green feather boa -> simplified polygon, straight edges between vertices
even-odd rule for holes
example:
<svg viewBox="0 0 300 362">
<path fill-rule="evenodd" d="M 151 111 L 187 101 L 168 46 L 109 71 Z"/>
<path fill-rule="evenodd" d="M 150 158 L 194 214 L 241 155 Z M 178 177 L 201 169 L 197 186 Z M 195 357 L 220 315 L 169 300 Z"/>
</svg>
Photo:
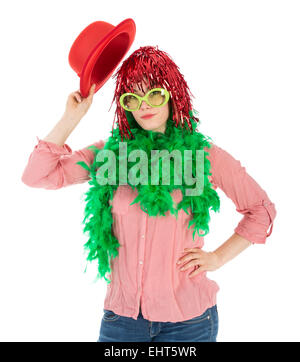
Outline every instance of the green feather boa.
<svg viewBox="0 0 300 362">
<path fill-rule="evenodd" d="M 91 186 L 86 194 L 85 216 L 83 220 L 84 228 L 83 232 L 89 234 L 89 238 L 84 247 L 88 253 L 87 262 L 98 259 L 98 273 L 97 278 L 103 278 L 110 283 L 106 276 L 106 272 L 111 272 L 110 259 L 115 258 L 118 254 L 119 243 L 112 231 L 113 220 L 110 203 L 119 184 L 119 172 L 116 170 L 116 185 L 99 185 L 96 174 L 99 167 L 106 163 L 97 161 L 97 154 L 103 150 L 113 150 L 116 158 L 116 165 L 119 165 L 119 143 L 122 141 L 118 126 L 106 143 L 103 149 L 99 149 L 94 146 L 89 147 L 95 154 L 94 160 L 90 167 L 85 162 L 76 162 L 89 172 Z M 218 194 L 212 187 L 207 176 L 210 175 L 210 161 L 205 157 L 208 153 L 204 151 L 204 189 L 200 196 L 188 196 L 184 193 L 186 188 L 192 188 L 186 184 L 183 176 L 181 185 L 174 185 L 174 163 L 170 158 L 170 185 L 162 185 L 161 161 L 159 165 L 160 171 L 158 185 L 144 184 L 132 185 L 127 181 L 129 186 L 138 190 L 138 195 L 131 204 L 139 202 L 142 211 L 147 212 L 149 216 L 162 216 L 168 211 L 177 218 L 178 212 L 181 208 L 188 214 L 190 208 L 192 216 L 188 228 L 194 225 L 193 240 L 196 232 L 202 237 L 209 232 L 210 210 L 219 211 L 220 201 Z M 132 150 L 142 150 L 146 152 L 148 157 L 148 174 L 151 175 L 151 150 L 166 150 L 170 152 L 175 149 L 180 150 L 184 161 L 183 150 L 192 150 L 193 157 L 192 168 L 194 178 L 196 174 L 196 167 L 195 160 L 196 150 L 201 150 L 205 147 L 210 148 L 211 146 L 205 136 L 196 130 L 197 123 L 190 118 L 193 128 L 193 134 L 188 129 L 175 127 L 172 118 L 172 110 L 167 123 L 165 133 L 143 130 L 135 120 L 131 112 L 125 112 L 131 131 L 135 138 L 130 140 L 124 138 L 123 142 L 127 142 L 127 151 L 128 155 Z M 181 189 L 183 198 L 174 209 L 171 194 L 174 189 Z M 191 118 L 193 113 L 189 112 Z"/>
</svg>

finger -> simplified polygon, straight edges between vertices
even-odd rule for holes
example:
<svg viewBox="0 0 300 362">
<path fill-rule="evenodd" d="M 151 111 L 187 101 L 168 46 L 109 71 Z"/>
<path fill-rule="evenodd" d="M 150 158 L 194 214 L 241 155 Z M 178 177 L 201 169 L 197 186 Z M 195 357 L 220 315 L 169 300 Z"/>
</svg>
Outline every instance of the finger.
<svg viewBox="0 0 300 362">
<path fill-rule="evenodd" d="M 197 258 L 201 255 L 198 254 L 198 255 L 192 252 L 189 252 L 189 253 L 182 257 L 178 259 L 177 264 L 182 264 L 191 259 Z"/>
<path fill-rule="evenodd" d="M 204 266 L 199 266 L 199 267 L 189 274 L 188 273 L 188 277 L 193 277 L 198 274 L 202 273 L 206 270 Z"/>
<path fill-rule="evenodd" d="M 180 267 L 180 271 L 183 271 L 193 266 L 201 264 L 200 263 L 198 259 L 194 259 L 190 261 L 184 265 Z"/>
<path fill-rule="evenodd" d="M 94 93 L 96 85 L 97 84 L 93 84 L 90 89 L 89 92 L 89 97 L 91 97 Z"/>
<path fill-rule="evenodd" d="M 79 90 L 75 92 L 74 91 L 74 95 L 77 101 L 80 102 L 82 101 L 82 98 Z"/>
</svg>

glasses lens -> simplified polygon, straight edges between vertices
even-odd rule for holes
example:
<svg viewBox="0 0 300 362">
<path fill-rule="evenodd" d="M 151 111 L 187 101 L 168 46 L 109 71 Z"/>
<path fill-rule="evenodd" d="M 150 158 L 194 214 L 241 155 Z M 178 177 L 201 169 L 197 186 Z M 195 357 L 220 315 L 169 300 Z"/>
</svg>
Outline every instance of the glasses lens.
<svg viewBox="0 0 300 362">
<path fill-rule="evenodd" d="M 123 102 L 126 107 L 131 110 L 137 109 L 139 103 L 138 98 L 132 95 L 128 95 L 124 97 Z"/>
<path fill-rule="evenodd" d="M 159 106 L 163 104 L 166 98 L 165 91 L 163 90 L 158 90 L 151 92 L 148 96 L 148 100 L 151 105 L 154 106 Z"/>
</svg>

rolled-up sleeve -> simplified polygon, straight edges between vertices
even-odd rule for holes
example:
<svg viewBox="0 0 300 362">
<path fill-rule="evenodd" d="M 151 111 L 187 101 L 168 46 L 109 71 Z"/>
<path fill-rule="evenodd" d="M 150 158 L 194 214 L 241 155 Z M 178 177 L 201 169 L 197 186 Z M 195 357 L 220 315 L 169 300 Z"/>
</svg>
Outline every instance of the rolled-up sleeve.
<svg viewBox="0 0 300 362">
<path fill-rule="evenodd" d="M 211 163 L 211 174 L 210 179 L 214 188 L 218 187 L 232 200 L 236 207 L 236 211 L 243 215 L 243 217 L 234 230 L 238 234 L 252 243 L 258 243 L 262 244 L 266 242 L 266 238 L 271 235 L 273 227 L 273 222 L 276 216 L 275 204 L 269 198 L 267 194 L 253 178 L 247 173 L 245 168 L 242 164 L 226 151 L 215 144 L 211 143 L 211 148 L 207 149 L 209 162 Z"/>
<path fill-rule="evenodd" d="M 22 175 L 22 182 L 31 187 L 49 189 L 58 189 L 69 185 L 81 183 L 89 180 L 89 172 L 76 162 L 82 161 L 89 165 L 91 164 L 94 158 L 94 154 L 93 151 L 87 148 L 93 145 L 99 148 L 103 148 L 105 143 L 103 140 L 98 141 L 87 147 L 73 152 L 69 145 L 65 144 L 61 146 L 54 143 L 42 140 L 37 137 L 38 142 L 29 157 L 28 162 Z"/>
</svg>

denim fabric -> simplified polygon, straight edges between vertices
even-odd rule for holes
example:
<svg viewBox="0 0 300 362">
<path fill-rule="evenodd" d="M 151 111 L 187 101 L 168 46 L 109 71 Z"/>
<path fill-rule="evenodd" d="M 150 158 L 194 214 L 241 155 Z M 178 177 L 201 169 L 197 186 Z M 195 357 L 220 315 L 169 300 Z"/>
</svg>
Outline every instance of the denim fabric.
<svg viewBox="0 0 300 362">
<path fill-rule="evenodd" d="M 116 314 L 112 311 L 104 309 L 104 314 L 102 318 L 98 342 L 216 342 L 218 330 L 218 316 L 217 305 L 207 309 L 202 315 L 187 320 L 173 323 L 171 322 L 152 322 L 143 318 L 141 308 L 137 320 Z"/>
</svg>

